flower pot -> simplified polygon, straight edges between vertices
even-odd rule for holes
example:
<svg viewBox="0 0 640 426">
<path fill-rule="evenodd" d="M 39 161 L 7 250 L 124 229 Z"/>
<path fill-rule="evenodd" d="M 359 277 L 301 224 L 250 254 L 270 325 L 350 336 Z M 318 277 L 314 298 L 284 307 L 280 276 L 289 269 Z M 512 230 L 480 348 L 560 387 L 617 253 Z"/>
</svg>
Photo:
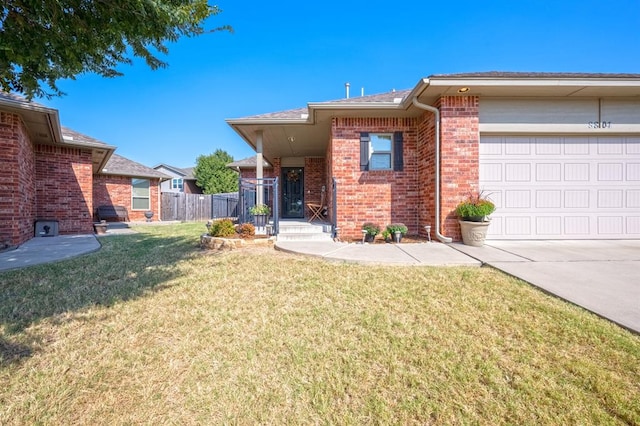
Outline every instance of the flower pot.
<svg viewBox="0 0 640 426">
<path fill-rule="evenodd" d="M 370 234 L 366 234 L 364 237 L 364 241 L 369 243 L 373 243 L 375 240 L 375 235 Z"/>
<path fill-rule="evenodd" d="M 154 214 L 152 211 L 147 211 L 143 213 L 146 219 L 146 222 L 151 222 Z"/>
<path fill-rule="evenodd" d="M 467 245 L 479 247 L 484 245 L 485 240 L 488 228 L 490 222 L 481 222 L 467 221 L 459 220 L 463 242 L 466 246 Z"/>
<path fill-rule="evenodd" d="M 267 219 L 267 215 L 265 214 L 255 214 L 254 217 L 254 222 L 256 227 L 265 227 Z"/>
<path fill-rule="evenodd" d="M 402 233 L 401 231 L 398 231 L 394 232 L 394 242 L 396 243 L 400 243 L 402 239 Z"/>
</svg>

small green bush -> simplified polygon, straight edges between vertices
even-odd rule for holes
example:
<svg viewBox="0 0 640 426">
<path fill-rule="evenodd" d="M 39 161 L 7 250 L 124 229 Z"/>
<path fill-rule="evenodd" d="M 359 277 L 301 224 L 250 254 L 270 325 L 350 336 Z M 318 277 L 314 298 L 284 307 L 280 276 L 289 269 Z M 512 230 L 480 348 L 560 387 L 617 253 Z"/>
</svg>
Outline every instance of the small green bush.
<svg viewBox="0 0 640 426">
<path fill-rule="evenodd" d="M 211 236 L 224 238 L 232 236 L 236 234 L 236 231 L 232 219 L 220 219 L 222 220 L 217 220 L 212 223 L 210 229 L 210 234 Z"/>
<path fill-rule="evenodd" d="M 471 194 L 464 200 L 458 204 L 455 210 L 456 213 L 459 218 L 480 217 L 484 217 L 489 215 L 495 211 L 495 206 L 493 202 L 486 198 L 481 194 Z"/>
<path fill-rule="evenodd" d="M 362 229 L 366 231 L 367 231 L 367 235 L 375 236 L 380 232 L 380 228 L 376 224 L 369 222 L 363 224 Z"/>
<path fill-rule="evenodd" d="M 240 225 L 239 224 L 237 231 L 240 235 L 241 238 L 249 238 L 255 235 L 255 226 L 251 223 L 244 223 Z"/>
<path fill-rule="evenodd" d="M 394 235 L 396 231 L 400 231 L 404 236 L 408 231 L 408 228 L 402 223 L 397 223 L 393 224 L 387 225 L 386 229 L 389 233 L 390 235 Z"/>
</svg>

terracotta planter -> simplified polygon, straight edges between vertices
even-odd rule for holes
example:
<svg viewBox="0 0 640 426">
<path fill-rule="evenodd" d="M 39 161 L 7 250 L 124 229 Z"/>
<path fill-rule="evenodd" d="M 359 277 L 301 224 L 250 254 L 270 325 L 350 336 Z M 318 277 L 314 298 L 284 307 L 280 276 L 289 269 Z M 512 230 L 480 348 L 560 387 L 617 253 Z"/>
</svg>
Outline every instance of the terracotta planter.
<svg viewBox="0 0 640 426">
<path fill-rule="evenodd" d="M 488 228 L 490 222 L 476 222 L 459 220 L 463 242 L 467 245 L 479 247 L 484 245 L 485 240 Z"/>
</svg>

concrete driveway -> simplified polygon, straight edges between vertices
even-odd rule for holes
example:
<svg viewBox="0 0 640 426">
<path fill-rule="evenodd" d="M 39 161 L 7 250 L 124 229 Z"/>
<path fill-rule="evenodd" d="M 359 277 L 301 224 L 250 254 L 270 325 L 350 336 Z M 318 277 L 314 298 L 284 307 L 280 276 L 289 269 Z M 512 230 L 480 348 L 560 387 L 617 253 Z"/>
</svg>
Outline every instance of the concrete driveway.
<svg viewBox="0 0 640 426">
<path fill-rule="evenodd" d="M 640 240 L 611 240 L 599 241 L 589 240 L 581 241 L 572 241 L 490 241 L 483 247 L 478 248 L 456 244 L 451 244 L 454 248 L 479 260 L 484 263 L 524 280 L 546 291 L 595 313 L 640 334 Z"/>
</svg>

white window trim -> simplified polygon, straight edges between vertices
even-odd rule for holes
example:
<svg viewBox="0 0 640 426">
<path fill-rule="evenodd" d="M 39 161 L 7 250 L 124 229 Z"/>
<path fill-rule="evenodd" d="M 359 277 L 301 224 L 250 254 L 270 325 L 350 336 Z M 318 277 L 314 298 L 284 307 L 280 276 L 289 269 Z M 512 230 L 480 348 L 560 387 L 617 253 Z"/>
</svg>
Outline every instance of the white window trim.
<svg viewBox="0 0 640 426">
<path fill-rule="evenodd" d="M 393 153 L 394 145 L 394 133 L 369 133 L 369 171 L 394 171 L 394 157 Z M 388 136 L 389 138 L 390 147 L 389 151 L 380 151 L 382 150 L 375 151 L 373 147 L 373 139 L 377 136 Z M 373 167 L 372 157 L 376 154 L 389 154 L 389 162 L 390 166 L 387 168 L 381 168 Z"/>
<path fill-rule="evenodd" d="M 147 211 L 151 210 L 151 180 L 149 179 L 136 178 L 132 178 L 131 183 L 131 189 L 132 187 L 131 196 L 131 211 Z M 148 181 L 148 196 L 145 197 L 141 196 L 134 196 L 134 180 L 143 181 Z M 134 199 L 139 199 L 137 200 L 146 199 L 148 202 L 148 208 L 134 208 Z"/>
<path fill-rule="evenodd" d="M 183 190 L 184 186 L 184 182 L 182 178 L 173 178 L 171 179 L 170 188 L 172 189 L 176 189 Z M 174 181 L 176 184 L 178 185 L 174 185 Z"/>
</svg>

